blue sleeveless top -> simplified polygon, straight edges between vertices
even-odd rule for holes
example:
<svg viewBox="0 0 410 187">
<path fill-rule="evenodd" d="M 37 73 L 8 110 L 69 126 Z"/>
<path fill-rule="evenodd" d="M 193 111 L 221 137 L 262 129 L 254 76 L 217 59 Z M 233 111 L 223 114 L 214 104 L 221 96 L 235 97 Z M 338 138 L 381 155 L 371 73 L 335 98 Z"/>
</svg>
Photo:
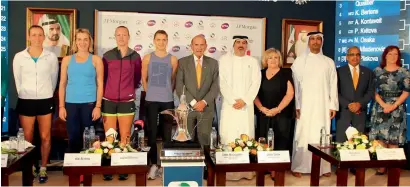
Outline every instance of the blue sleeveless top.
<svg viewBox="0 0 410 187">
<path fill-rule="evenodd" d="M 172 102 L 173 100 L 172 84 L 171 81 L 172 77 L 172 73 L 171 54 L 169 54 L 163 58 L 157 57 L 153 51 L 151 54 L 148 70 L 148 79 L 146 95 L 146 101 L 165 102 Z"/>
<path fill-rule="evenodd" d="M 75 55 L 72 56 L 68 65 L 67 75 L 66 100 L 67 103 L 87 103 L 96 101 L 96 90 L 97 92 L 96 83 L 96 70 L 92 62 L 92 54 L 90 54 L 86 61 L 82 63 L 78 63 L 75 58 Z"/>
</svg>

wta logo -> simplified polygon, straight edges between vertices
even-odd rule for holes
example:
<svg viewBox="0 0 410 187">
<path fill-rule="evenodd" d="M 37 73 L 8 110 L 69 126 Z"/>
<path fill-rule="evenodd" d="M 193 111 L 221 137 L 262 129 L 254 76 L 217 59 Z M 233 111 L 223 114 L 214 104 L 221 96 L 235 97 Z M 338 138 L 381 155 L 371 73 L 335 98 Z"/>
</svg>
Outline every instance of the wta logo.
<svg viewBox="0 0 410 187">
<path fill-rule="evenodd" d="M 172 46 L 172 51 L 175 52 L 176 52 L 180 51 L 180 47 L 178 46 L 174 46 L 173 48 Z"/>
<path fill-rule="evenodd" d="M 134 49 L 136 51 L 141 51 L 142 49 L 142 45 L 139 44 L 135 46 Z"/>
<path fill-rule="evenodd" d="M 222 29 L 226 29 L 229 28 L 229 24 L 227 23 L 223 23 L 221 26 Z"/>
<path fill-rule="evenodd" d="M 216 48 L 214 47 L 210 47 L 208 50 L 209 53 L 215 53 L 216 52 Z"/>
<path fill-rule="evenodd" d="M 148 26 L 154 26 L 156 23 L 156 21 L 154 20 L 149 20 L 147 23 Z"/>
<path fill-rule="evenodd" d="M 193 24 L 191 21 L 187 21 L 185 24 L 186 29 L 187 28 L 190 28 Z"/>
</svg>

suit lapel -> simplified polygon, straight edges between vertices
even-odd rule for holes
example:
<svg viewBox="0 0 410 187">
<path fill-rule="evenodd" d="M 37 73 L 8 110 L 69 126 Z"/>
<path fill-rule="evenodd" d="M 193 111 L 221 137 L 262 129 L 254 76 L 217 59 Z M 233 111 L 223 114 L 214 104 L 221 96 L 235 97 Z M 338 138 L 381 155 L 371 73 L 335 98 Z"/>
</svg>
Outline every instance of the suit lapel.
<svg viewBox="0 0 410 187">
<path fill-rule="evenodd" d="M 359 71 L 360 69 L 359 74 L 359 79 L 357 87 L 358 88 L 365 83 L 363 82 L 364 80 L 364 74 L 365 74 L 363 70 L 364 68 L 361 66 L 359 66 Z M 357 88 L 356 90 L 358 90 Z"/>
<path fill-rule="evenodd" d="M 349 80 L 349 84 L 347 84 L 351 86 L 351 91 L 352 89 L 354 93 L 355 91 L 355 90 L 353 82 L 352 74 L 350 68 L 350 67 L 351 66 L 347 65 L 345 70 L 347 75 L 347 77 L 346 75 L 348 82 Z"/>
<path fill-rule="evenodd" d="M 201 81 L 200 88 L 202 88 L 202 84 L 203 86 L 205 80 L 207 76 L 206 76 L 208 72 L 208 66 L 209 64 L 204 55 L 203 57 L 202 68 Z"/>
</svg>

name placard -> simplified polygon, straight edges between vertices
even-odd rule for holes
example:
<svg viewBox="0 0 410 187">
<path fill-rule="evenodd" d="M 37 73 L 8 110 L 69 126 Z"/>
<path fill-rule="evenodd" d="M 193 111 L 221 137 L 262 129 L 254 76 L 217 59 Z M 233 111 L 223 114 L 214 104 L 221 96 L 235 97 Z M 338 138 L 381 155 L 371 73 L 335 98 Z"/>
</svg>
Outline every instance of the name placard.
<svg viewBox="0 0 410 187">
<path fill-rule="evenodd" d="M 258 163 L 283 163 L 290 162 L 289 151 L 287 150 L 283 150 L 285 151 L 258 151 L 257 154 L 258 159 Z"/>
<path fill-rule="evenodd" d="M 75 153 L 65 153 L 63 166 L 101 166 L 101 158 L 102 154 L 93 154 Z"/>
<path fill-rule="evenodd" d="M 380 160 L 406 160 L 405 154 L 404 153 L 403 148 L 390 148 L 386 149 L 376 149 L 377 159 Z"/>
<path fill-rule="evenodd" d="M 7 167 L 8 158 L 8 154 L 1 154 L 1 167 Z"/>
<path fill-rule="evenodd" d="M 339 150 L 340 154 L 340 157 L 341 161 L 366 161 L 370 160 L 370 158 L 368 150 Z"/>
<path fill-rule="evenodd" d="M 134 165 L 147 165 L 147 152 L 132 152 L 128 153 L 113 153 L 111 156 L 111 166 L 115 166 Z"/>
<path fill-rule="evenodd" d="M 249 157 L 249 152 L 216 152 L 216 164 L 231 164 L 244 163 L 248 163 L 250 162 Z"/>
</svg>

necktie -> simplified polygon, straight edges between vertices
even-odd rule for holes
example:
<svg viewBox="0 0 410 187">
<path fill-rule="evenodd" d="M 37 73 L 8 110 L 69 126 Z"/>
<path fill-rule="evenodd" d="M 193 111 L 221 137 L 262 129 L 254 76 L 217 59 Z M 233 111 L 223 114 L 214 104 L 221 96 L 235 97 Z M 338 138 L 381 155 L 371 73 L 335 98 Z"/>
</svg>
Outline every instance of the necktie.
<svg viewBox="0 0 410 187">
<path fill-rule="evenodd" d="M 359 76 L 356 70 L 356 67 L 354 67 L 353 70 L 353 84 L 356 91 L 356 89 L 358 84 Z"/>
<path fill-rule="evenodd" d="M 196 73 L 197 77 L 197 85 L 199 89 L 200 87 L 201 79 L 202 67 L 200 63 L 200 59 L 197 59 Z"/>
</svg>

